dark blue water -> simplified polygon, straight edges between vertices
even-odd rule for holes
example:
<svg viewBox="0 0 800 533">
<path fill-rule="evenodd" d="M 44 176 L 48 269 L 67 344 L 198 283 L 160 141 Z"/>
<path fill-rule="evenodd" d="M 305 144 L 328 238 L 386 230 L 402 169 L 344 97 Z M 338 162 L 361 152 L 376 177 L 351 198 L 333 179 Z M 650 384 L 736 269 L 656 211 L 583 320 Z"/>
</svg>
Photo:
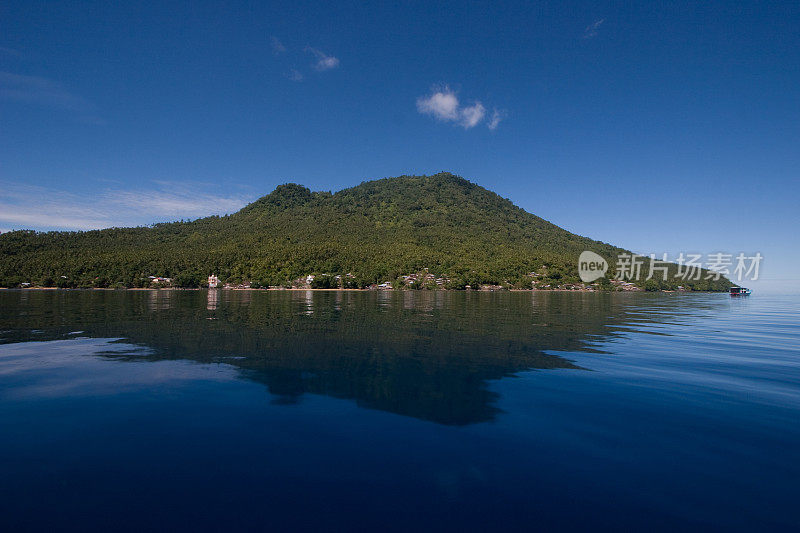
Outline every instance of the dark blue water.
<svg viewBox="0 0 800 533">
<path fill-rule="evenodd" d="M 800 304 L 799 298 L 697 294 L 210 292 L 1 291 L 0 310 L 0 530 L 46 530 L 459 530 L 645 530 L 784 530 L 800 527 Z"/>
</svg>

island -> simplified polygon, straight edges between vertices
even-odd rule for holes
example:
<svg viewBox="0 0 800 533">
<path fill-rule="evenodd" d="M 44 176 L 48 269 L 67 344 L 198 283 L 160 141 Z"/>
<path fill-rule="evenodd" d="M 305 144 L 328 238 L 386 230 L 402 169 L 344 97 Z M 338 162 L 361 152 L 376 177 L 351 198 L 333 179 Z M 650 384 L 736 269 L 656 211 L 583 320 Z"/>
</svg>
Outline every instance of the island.
<svg viewBox="0 0 800 533">
<path fill-rule="evenodd" d="M 467 290 L 693 291 L 727 291 L 732 284 L 726 278 L 699 268 L 696 276 L 684 279 L 675 276 L 679 265 L 665 267 L 670 275 L 619 280 L 612 267 L 604 276 L 588 284 L 579 279 L 577 259 L 583 251 L 590 250 L 613 264 L 615 258 L 632 252 L 607 243 L 576 235 L 520 208 L 501 196 L 450 172 L 426 176 L 403 176 L 370 181 L 336 192 L 313 192 L 302 185 L 287 183 L 232 214 L 141 227 L 72 232 L 11 231 L 0 235 L 0 287 L 108 288 L 211 288 Z"/>
</svg>

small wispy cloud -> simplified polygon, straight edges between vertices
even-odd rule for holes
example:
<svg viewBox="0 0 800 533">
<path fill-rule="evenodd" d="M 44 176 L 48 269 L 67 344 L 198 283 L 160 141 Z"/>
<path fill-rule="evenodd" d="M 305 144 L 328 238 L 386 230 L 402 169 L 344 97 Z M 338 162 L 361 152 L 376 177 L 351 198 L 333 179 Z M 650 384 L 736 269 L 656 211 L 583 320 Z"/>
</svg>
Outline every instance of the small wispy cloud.
<svg viewBox="0 0 800 533">
<path fill-rule="evenodd" d="M 0 99 L 55 108 L 74 113 L 82 120 L 94 123 L 105 123 L 98 115 L 96 107 L 87 100 L 70 92 L 57 82 L 43 77 L 23 75 L 0 71 Z"/>
<path fill-rule="evenodd" d="M 486 108 L 479 100 L 470 105 L 462 106 L 455 92 L 448 87 L 448 85 L 437 89 L 433 89 L 432 93 L 426 96 L 419 97 L 416 102 L 418 113 L 429 115 L 440 121 L 457 123 L 466 129 L 471 129 L 486 119 L 487 112 Z M 501 119 L 496 109 L 487 125 L 492 130 L 496 129 Z"/>
<path fill-rule="evenodd" d="M 491 116 L 488 120 L 487 127 L 492 131 L 496 130 L 500 123 L 505 117 L 505 112 L 501 110 L 494 109 Z"/>
<path fill-rule="evenodd" d="M 322 71 L 330 70 L 338 67 L 340 63 L 339 59 L 333 56 L 327 54 L 317 49 L 307 46 L 305 51 L 312 54 L 316 59 L 315 63 L 312 65 L 315 70 Z"/>
<path fill-rule="evenodd" d="M 293 81 L 297 82 L 301 82 L 304 78 L 303 74 L 298 70 L 293 68 L 287 73 L 288 80 L 289 79 Z"/>
<path fill-rule="evenodd" d="M 181 182 L 153 180 L 156 190 L 151 194 L 127 190 L 109 190 L 101 195 L 105 203 L 124 210 L 160 218 L 192 218 L 214 214 L 223 214 L 238 210 L 246 204 L 245 196 L 228 196 L 205 193 L 198 190 L 202 186 L 193 183 L 189 184 Z"/>
<path fill-rule="evenodd" d="M 438 120 L 447 121 L 454 121 L 458 119 L 459 113 L 459 102 L 455 93 L 445 86 L 443 89 L 434 92 L 430 95 L 426 97 L 419 97 L 417 100 L 417 108 L 420 113 L 432 115 Z"/>
<path fill-rule="evenodd" d="M 76 193 L 29 185 L 1 184 L 4 196 L 0 200 L 0 226 L 7 228 L 19 228 L 43 230 L 88 230 L 119 226 L 137 226 L 158 222 L 197 218 L 210 215 L 231 213 L 241 208 L 251 199 L 243 195 L 218 195 L 201 192 L 203 184 L 191 184 L 167 181 L 153 181 L 150 189 L 142 191 L 119 189 L 108 189 L 95 193 Z"/>
<path fill-rule="evenodd" d="M 599 19 L 594 22 L 588 26 L 586 28 L 583 35 L 583 39 L 588 39 L 596 37 L 598 35 L 598 31 L 601 25 L 604 23 L 605 19 Z"/>
<path fill-rule="evenodd" d="M 287 50 L 286 46 L 276 37 L 272 35 L 271 39 L 271 46 L 273 54 L 277 56 L 282 54 L 286 52 Z"/>
<path fill-rule="evenodd" d="M 97 207 L 97 203 L 90 198 L 65 191 L 55 191 L 41 186 L 25 185 L 3 184 L 3 197 L 0 201 L 0 223 L 10 228 L 60 229 L 79 230 L 95 229 L 114 225 L 109 213 Z"/>
<path fill-rule="evenodd" d="M 484 119 L 486 112 L 486 108 L 479 102 L 477 102 L 471 106 L 466 106 L 461 109 L 461 120 L 460 122 L 463 127 L 467 129 L 474 127 Z"/>
</svg>

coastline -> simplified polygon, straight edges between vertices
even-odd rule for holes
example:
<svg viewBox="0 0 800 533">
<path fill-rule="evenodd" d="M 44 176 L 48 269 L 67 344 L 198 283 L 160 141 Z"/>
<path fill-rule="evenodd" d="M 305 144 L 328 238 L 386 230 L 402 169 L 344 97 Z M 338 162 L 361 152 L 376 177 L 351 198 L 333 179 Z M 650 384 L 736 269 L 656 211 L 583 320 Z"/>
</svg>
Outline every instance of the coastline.
<svg viewBox="0 0 800 533">
<path fill-rule="evenodd" d="M 0 287 L 0 291 L 138 291 L 200 291 L 204 290 L 250 292 L 386 292 L 432 293 L 437 292 L 476 292 L 483 293 L 506 292 L 528 292 L 601 293 L 644 293 L 648 292 L 671 293 L 726 293 L 726 291 L 693 291 L 669 290 L 647 291 L 642 289 L 636 290 L 600 290 L 578 289 L 507 289 L 503 288 L 483 290 L 477 289 L 447 289 L 425 290 L 403 289 L 337 288 L 220 288 L 210 289 L 206 287 L 194 288 L 165 287 L 159 288 L 104 288 L 96 287 L 74 288 L 44 287 L 20 287 L 14 288 Z"/>
</svg>

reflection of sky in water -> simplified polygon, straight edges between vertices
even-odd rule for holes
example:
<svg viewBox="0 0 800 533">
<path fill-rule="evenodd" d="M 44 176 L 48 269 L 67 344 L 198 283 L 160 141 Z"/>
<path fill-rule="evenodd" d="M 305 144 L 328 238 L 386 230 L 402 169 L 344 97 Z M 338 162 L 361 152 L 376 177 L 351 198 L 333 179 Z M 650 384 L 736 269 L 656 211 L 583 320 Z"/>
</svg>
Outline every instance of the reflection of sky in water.
<svg viewBox="0 0 800 533">
<path fill-rule="evenodd" d="M 0 398 L 17 399 L 48 397 L 68 397 L 113 395 L 161 385 L 173 385 L 179 382 L 200 380 L 223 381 L 235 379 L 238 370 L 225 364 L 203 364 L 181 361 L 132 362 L 113 359 L 121 356 L 139 358 L 146 358 L 152 354 L 152 349 L 119 342 L 115 339 L 97 339 L 80 338 L 76 339 L 0 345 L 0 378 L 8 383 L 13 382 L 15 386 L 0 389 Z"/>
</svg>

